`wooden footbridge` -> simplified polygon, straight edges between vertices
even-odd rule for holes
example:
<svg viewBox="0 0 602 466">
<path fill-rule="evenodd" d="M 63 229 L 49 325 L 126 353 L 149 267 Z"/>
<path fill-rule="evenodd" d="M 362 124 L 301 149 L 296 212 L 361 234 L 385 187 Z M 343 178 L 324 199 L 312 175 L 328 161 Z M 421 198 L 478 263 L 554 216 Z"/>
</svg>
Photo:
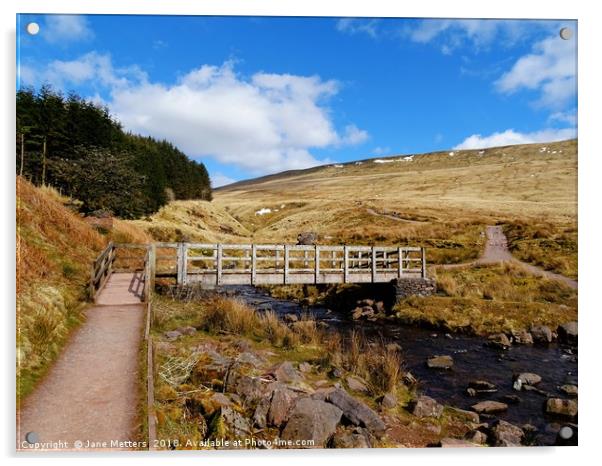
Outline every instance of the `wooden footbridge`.
<svg viewBox="0 0 602 466">
<path fill-rule="evenodd" d="M 177 284 L 183 285 L 197 283 L 208 288 L 223 285 L 329 284 L 344 283 L 383 283 L 406 278 L 426 278 L 426 266 L 425 249 L 417 247 L 362 246 L 309 245 L 169 243 L 135 244 L 121 244 L 109 243 L 92 265 L 90 284 L 90 295 L 94 299 L 109 280 L 113 272 L 133 272 L 131 282 L 127 285 L 129 293 L 138 294 L 141 300 L 147 300 L 154 283 L 155 277 L 168 277 L 176 279 Z"/>
</svg>

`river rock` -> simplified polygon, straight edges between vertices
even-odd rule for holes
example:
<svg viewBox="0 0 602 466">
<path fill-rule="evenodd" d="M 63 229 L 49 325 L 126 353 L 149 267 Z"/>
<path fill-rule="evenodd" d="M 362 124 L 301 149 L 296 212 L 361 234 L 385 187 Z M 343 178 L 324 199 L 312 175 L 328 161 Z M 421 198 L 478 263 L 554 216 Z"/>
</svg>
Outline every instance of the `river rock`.
<svg viewBox="0 0 602 466">
<path fill-rule="evenodd" d="M 566 384 L 561 386 L 560 385 L 559 389 L 566 394 L 570 396 L 577 396 L 578 394 L 578 385 Z"/>
<path fill-rule="evenodd" d="M 350 390 L 362 393 L 364 393 L 368 392 L 368 388 L 366 384 L 363 380 L 358 377 L 354 376 L 349 376 L 347 377 L 346 377 L 345 381 L 347 385 Z"/>
<path fill-rule="evenodd" d="M 387 351 L 394 352 L 401 351 L 402 349 L 401 345 L 397 344 L 399 343 L 392 342 L 387 344 L 386 343 L 385 347 Z"/>
<path fill-rule="evenodd" d="M 176 330 L 171 330 L 173 331 L 168 331 L 164 333 L 164 335 L 169 341 L 173 341 L 176 340 L 182 336 L 182 335 L 183 334 Z"/>
<path fill-rule="evenodd" d="M 235 393 L 242 397 L 242 399 L 249 403 L 253 403 L 258 401 L 265 397 L 270 387 L 258 377 L 254 377 L 236 372 L 235 370 L 228 373 L 225 385 L 225 391 Z"/>
<path fill-rule="evenodd" d="M 369 435 L 365 429 L 359 427 L 347 428 L 340 427 L 334 435 L 331 442 L 330 446 L 334 448 L 371 448 L 371 444 Z"/>
<path fill-rule="evenodd" d="M 230 407 L 228 406 L 223 406 L 220 414 L 225 425 L 229 433 L 234 437 L 243 438 L 251 434 L 251 427 L 249 421 L 242 415 Z"/>
<path fill-rule="evenodd" d="M 571 399 L 549 398 L 546 402 L 545 409 L 546 413 L 560 416 L 569 417 L 573 417 L 577 416 L 578 412 L 578 404 L 576 399 Z"/>
<path fill-rule="evenodd" d="M 475 444 L 482 445 L 486 443 L 487 441 L 487 435 L 483 432 L 479 430 L 472 430 L 474 431 L 469 431 L 465 436 L 466 439 L 471 442 Z"/>
<path fill-rule="evenodd" d="M 448 355 L 440 355 L 431 357 L 427 361 L 427 366 L 432 369 L 442 369 L 447 370 L 452 368 L 454 363 L 453 358 Z"/>
<path fill-rule="evenodd" d="M 428 417 L 440 418 L 443 412 L 444 407 L 437 402 L 437 401 L 430 397 L 422 395 L 418 397 L 409 404 L 409 409 L 411 413 L 417 417 L 421 418 Z"/>
<path fill-rule="evenodd" d="M 483 380 L 475 380 L 468 383 L 469 388 L 472 388 L 478 391 L 493 392 L 497 390 L 497 387 L 493 383 Z"/>
<path fill-rule="evenodd" d="M 497 334 L 493 334 L 488 337 L 488 346 L 500 349 L 506 349 L 511 346 L 511 342 L 509 338 L 503 333 L 499 333 Z"/>
<path fill-rule="evenodd" d="M 298 321 L 298 317 L 296 314 L 290 313 L 288 314 L 284 314 L 286 315 L 282 318 L 287 322 L 291 322 L 290 323 L 296 322 Z"/>
<path fill-rule="evenodd" d="M 268 370 L 267 375 L 273 376 L 277 381 L 286 383 L 287 382 L 293 382 L 300 381 L 301 377 L 290 361 L 285 361 L 274 366 Z"/>
<path fill-rule="evenodd" d="M 183 326 L 185 327 L 180 327 L 175 330 L 180 333 L 182 335 L 188 335 L 186 336 L 194 335 L 197 331 L 198 330 L 194 327 L 190 326 Z"/>
<path fill-rule="evenodd" d="M 383 301 L 378 301 L 374 303 L 373 307 L 376 312 L 380 314 L 383 314 L 385 311 L 385 307 Z"/>
<path fill-rule="evenodd" d="M 578 344 L 578 324 L 576 321 L 573 321 L 560 325 L 557 329 L 558 336 L 560 341 L 567 344 Z"/>
<path fill-rule="evenodd" d="M 487 400 L 488 401 L 483 401 L 476 404 L 471 407 L 474 411 L 480 414 L 491 414 L 506 411 L 508 407 L 508 405 L 504 403 L 495 401 Z"/>
<path fill-rule="evenodd" d="M 379 416 L 370 408 L 364 403 L 351 396 L 343 389 L 337 388 L 326 395 L 326 400 L 341 409 L 345 418 L 353 424 L 367 428 L 373 434 L 378 435 L 382 435 L 386 428 L 385 424 Z"/>
<path fill-rule="evenodd" d="M 547 326 L 543 325 L 533 325 L 530 329 L 533 339 L 535 343 L 543 344 L 547 344 L 551 342 L 553 338 L 551 329 Z"/>
<path fill-rule="evenodd" d="M 507 394 L 502 397 L 503 401 L 509 404 L 518 404 L 521 402 L 521 398 L 517 395 Z"/>
<path fill-rule="evenodd" d="M 387 393 L 381 398 L 380 403 L 383 408 L 388 409 L 394 408 L 397 404 L 397 398 L 394 393 L 390 392 L 388 393 Z"/>
<path fill-rule="evenodd" d="M 301 362 L 299 365 L 299 371 L 306 374 L 311 372 L 313 367 L 312 365 L 306 362 Z"/>
<path fill-rule="evenodd" d="M 448 406 L 448 409 L 454 416 L 463 418 L 475 424 L 480 424 L 480 415 L 474 412 L 454 407 Z"/>
<path fill-rule="evenodd" d="M 466 439 L 461 439 L 445 437 L 439 441 L 438 446 L 442 448 L 459 448 L 474 447 L 478 445 Z"/>
<path fill-rule="evenodd" d="M 300 439 L 310 440 L 314 440 L 314 445 L 309 448 L 323 448 L 335 432 L 337 425 L 341 419 L 343 411 L 333 404 L 322 401 L 309 398 L 301 398 L 296 404 L 291 413 L 288 421 L 282 432 L 281 438 L 284 440 L 296 441 Z"/>
<path fill-rule="evenodd" d="M 524 372 L 515 377 L 515 381 L 519 381 L 521 385 L 529 385 L 533 386 L 536 385 L 541 382 L 542 378 L 538 374 L 534 373 Z"/>
<path fill-rule="evenodd" d="M 523 330 L 512 331 L 512 336 L 516 344 L 533 344 L 534 340 L 533 341 L 533 337 L 530 332 Z"/>
<path fill-rule="evenodd" d="M 267 416 L 267 424 L 279 427 L 286 422 L 298 396 L 295 392 L 283 387 L 277 387 L 273 391 Z"/>
<path fill-rule="evenodd" d="M 520 446 L 525 434 L 521 428 L 503 420 L 499 420 L 494 423 L 490 429 L 491 438 L 494 446 L 513 447 Z"/>
</svg>

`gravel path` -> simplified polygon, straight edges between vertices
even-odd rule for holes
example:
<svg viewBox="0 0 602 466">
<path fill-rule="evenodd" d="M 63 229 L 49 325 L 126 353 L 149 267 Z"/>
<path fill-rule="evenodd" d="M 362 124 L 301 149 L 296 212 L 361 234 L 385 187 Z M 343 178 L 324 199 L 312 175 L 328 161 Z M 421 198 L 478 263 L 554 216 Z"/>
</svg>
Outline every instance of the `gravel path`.
<svg viewBox="0 0 602 466">
<path fill-rule="evenodd" d="M 487 226 L 486 231 L 487 239 L 484 251 L 480 258 L 475 261 L 458 264 L 448 264 L 435 266 L 438 268 L 449 269 L 460 268 L 469 266 L 493 264 L 504 262 L 512 262 L 521 266 L 529 272 L 534 275 L 561 282 L 574 289 L 578 289 L 578 282 L 565 276 L 545 270 L 541 268 L 519 260 L 512 256 L 508 248 L 507 239 L 501 226 Z"/>
<path fill-rule="evenodd" d="M 17 448 L 22 450 L 27 433 L 34 432 L 39 442 L 65 442 L 64 446 L 50 446 L 43 449 L 56 450 L 77 449 L 76 441 L 82 441 L 84 451 L 88 441 L 101 443 L 94 449 L 130 449 L 131 445 L 111 445 L 111 441 L 135 441 L 139 410 L 139 353 L 144 321 L 144 307 L 136 293 L 135 278 L 133 274 L 114 274 L 101 293 L 99 302 L 109 301 L 112 305 L 97 305 L 87 309 L 85 322 L 75 331 L 66 347 L 47 375 L 30 396 L 25 399 L 17 416 Z M 122 296 L 123 305 L 115 303 L 114 296 Z"/>
</svg>

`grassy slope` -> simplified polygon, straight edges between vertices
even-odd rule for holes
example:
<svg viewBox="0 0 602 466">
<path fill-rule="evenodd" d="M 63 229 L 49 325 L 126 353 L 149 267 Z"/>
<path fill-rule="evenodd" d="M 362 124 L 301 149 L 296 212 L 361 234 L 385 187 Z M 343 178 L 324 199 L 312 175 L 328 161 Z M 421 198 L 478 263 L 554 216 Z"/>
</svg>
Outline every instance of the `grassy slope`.
<svg viewBox="0 0 602 466">
<path fill-rule="evenodd" d="M 124 222 L 116 221 L 113 231 L 108 236 L 103 236 L 90 226 L 79 216 L 63 205 L 68 201 L 50 188 L 37 188 L 18 176 L 17 181 L 17 386 L 17 396 L 23 396 L 30 392 L 37 380 L 41 377 L 58 354 L 66 340 L 70 330 L 82 320 L 90 262 L 110 239 L 121 241 L 144 241 L 149 239 L 145 233 Z"/>
</svg>

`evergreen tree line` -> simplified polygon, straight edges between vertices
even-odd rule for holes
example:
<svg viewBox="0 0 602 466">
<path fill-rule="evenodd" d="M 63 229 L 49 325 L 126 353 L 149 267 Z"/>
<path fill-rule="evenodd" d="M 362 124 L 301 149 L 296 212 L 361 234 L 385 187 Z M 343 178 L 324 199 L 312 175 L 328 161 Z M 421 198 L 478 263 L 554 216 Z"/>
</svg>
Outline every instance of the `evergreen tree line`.
<svg viewBox="0 0 602 466">
<path fill-rule="evenodd" d="M 136 135 L 123 131 L 121 124 L 111 117 L 107 108 L 85 100 L 73 93 L 65 95 L 45 86 L 38 91 L 32 88 L 17 91 L 16 98 L 17 126 L 16 131 L 17 145 L 17 172 L 37 185 L 50 185 L 82 202 L 82 211 L 86 213 L 103 210 L 123 218 L 135 218 L 155 212 L 171 199 L 198 199 L 211 200 L 211 189 L 209 176 L 204 165 L 190 159 L 170 142 Z"/>
</svg>

